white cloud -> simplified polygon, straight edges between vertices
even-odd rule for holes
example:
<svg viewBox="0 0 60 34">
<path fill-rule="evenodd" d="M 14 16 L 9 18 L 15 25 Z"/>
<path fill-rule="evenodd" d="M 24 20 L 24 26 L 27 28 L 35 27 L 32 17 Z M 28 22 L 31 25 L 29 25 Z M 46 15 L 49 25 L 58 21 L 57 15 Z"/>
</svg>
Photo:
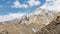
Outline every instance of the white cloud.
<svg viewBox="0 0 60 34">
<path fill-rule="evenodd" d="M 41 8 L 48 10 L 59 11 L 60 11 L 60 0 L 46 0 L 46 2 L 42 7 L 41 5 Z M 51 5 L 48 3 L 47 2 L 49 2 L 53 4 Z M 52 1 L 53 2 L 51 2 L 51 1 Z"/>
<path fill-rule="evenodd" d="M 11 7 L 18 8 L 28 8 L 28 5 L 29 4 L 31 6 L 36 6 L 40 4 L 40 1 L 30 0 L 28 1 L 28 4 L 26 4 L 22 4 L 17 0 L 13 3 L 13 6 Z"/>
<path fill-rule="evenodd" d="M 40 1 L 30 0 L 28 2 L 30 6 L 35 6 L 40 4 Z"/>
<path fill-rule="evenodd" d="M 29 6 L 26 4 L 22 4 L 17 0 L 13 3 L 13 6 L 11 7 L 18 8 L 27 8 Z"/>
<path fill-rule="evenodd" d="M 0 22 L 2 22 L 12 20 L 16 18 L 21 18 L 25 13 L 20 14 L 22 13 L 9 13 L 11 14 L 7 15 L 0 16 Z"/>
</svg>

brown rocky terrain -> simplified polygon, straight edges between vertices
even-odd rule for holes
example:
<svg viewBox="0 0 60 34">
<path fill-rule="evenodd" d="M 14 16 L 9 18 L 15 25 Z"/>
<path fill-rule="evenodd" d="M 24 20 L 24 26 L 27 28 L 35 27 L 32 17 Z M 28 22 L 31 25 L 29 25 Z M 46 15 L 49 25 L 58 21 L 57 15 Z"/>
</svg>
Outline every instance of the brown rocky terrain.
<svg viewBox="0 0 60 34">
<path fill-rule="evenodd" d="M 60 19 L 59 20 L 60 13 L 59 13 L 56 15 L 52 13 L 48 12 L 50 13 L 47 13 L 46 10 L 38 8 L 38 9 L 34 11 L 30 17 L 28 18 L 25 16 L 24 15 L 19 23 L 16 23 L 14 22 L 15 20 L 11 22 L 12 21 L 8 21 L 3 23 L 1 21 L 0 26 L 0 34 L 59 34 L 60 30 L 59 31 L 60 25 L 59 21 Z M 41 13 L 40 14 L 40 12 L 41 12 Z M 57 18 L 57 16 L 58 16 L 58 17 Z M 15 23 L 12 23 L 13 22 Z"/>
<path fill-rule="evenodd" d="M 60 34 L 60 13 L 58 13 L 57 16 L 56 20 L 53 20 L 51 23 L 44 27 L 40 30 L 37 32 L 35 33 L 38 34 Z"/>
</svg>

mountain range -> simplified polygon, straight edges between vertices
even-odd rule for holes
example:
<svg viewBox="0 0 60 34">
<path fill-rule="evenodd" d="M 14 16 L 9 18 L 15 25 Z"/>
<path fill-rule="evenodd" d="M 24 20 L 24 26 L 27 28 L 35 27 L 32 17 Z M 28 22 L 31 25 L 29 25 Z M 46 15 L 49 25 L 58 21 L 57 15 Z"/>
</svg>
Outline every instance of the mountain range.
<svg viewBox="0 0 60 34">
<path fill-rule="evenodd" d="M 0 28 L 1 33 L 8 34 L 6 33 L 11 34 L 33 34 L 37 32 L 44 27 L 48 25 L 54 20 L 56 19 L 56 17 L 57 13 L 54 11 L 47 10 L 39 8 L 36 9 L 36 10 L 29 14 L 25 14 L 21 17 L 20 18 L 16 18 L 12 20 L 1 22 L 0 21 L 1 27 L 0 26 L 1 30 Z"/>
</svg>

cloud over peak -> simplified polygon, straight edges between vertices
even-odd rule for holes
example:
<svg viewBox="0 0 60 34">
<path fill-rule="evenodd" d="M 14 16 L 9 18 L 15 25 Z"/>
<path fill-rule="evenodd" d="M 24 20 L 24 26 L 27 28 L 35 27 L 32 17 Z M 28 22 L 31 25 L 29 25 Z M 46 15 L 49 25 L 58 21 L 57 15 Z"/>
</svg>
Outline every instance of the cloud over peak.
<svg viewBox="0 0 60 34">
<path fill-rule="evenodd" d="M 25 13 L 20 14 L 22 13 L 9 13 L 11 14 L 7 15 L 0 16 L 0 22 L 2 22 L 12 20 L 16 18 L 21 18 Z"/>
<path fill-rule="evenodd" d="M 41 8 L 49 10 L 60 11 L 60 0 L 46 0 L 46 3 L 42 6 L 41 7 Z"/>
</svg>

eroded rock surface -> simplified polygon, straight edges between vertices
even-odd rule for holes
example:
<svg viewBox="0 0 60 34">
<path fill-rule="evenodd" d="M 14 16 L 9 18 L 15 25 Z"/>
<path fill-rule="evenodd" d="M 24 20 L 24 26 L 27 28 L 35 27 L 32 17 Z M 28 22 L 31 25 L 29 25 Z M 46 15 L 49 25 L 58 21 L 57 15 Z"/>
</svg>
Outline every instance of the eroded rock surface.
<svg viewBox="0 0 60 34">
<path fill-rule="evenodd" d="M 43 9 L 38 8 L 38 9 L 33 12 L 31 16 L 28 17 L 24 16 L 23 16 L 21 20 L 18 21 L 17 19 L 16 22 L 15 21 L 15 20 L 11 22 L 12 21 L 3 22 L 5 23 L 0 23 L 0 34 L 59 34 L 60 30 L 59 31 L 60 25 L 59 21 L 60 23 L 60 18 L 58 17 L 57 16 L 57 20 L 56 17 L 55 13 L 52 13 L 52 11 L 47 11 Z M 17 21 L 19 22 L 17 23 L 16 24 Z M 59 12 L 58 16 L 59 14 L 60 14 Z"/>
<path fill-rule="evenodd" d="M 57 16 L 56 20 L 51 22 L 51 23 L 44 27 L 40 30 L 37 32 L 35 33 L 38 34 L 60 34 L 60 13 L 58 13 Z"/>
</svg>

